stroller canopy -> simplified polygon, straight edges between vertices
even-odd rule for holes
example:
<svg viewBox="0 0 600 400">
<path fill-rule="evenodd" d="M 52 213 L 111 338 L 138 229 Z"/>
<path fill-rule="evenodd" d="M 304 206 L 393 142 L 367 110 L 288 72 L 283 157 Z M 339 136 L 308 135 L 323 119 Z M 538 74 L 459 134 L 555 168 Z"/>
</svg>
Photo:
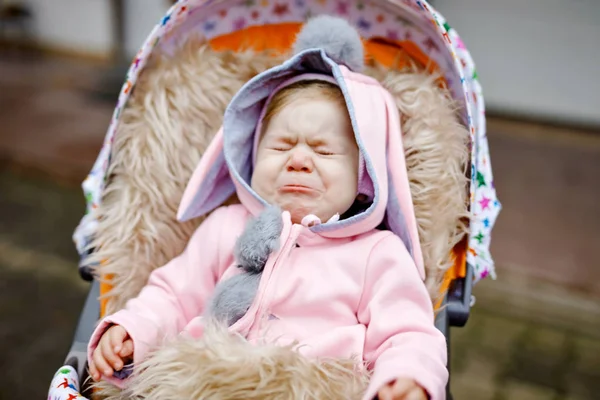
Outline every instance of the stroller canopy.
<svg viewBox="0 0 600 400">
<path fill-rule="evenodd" d="M 100 205 L 111 158 L 112 146 L 122 110 L 126 105 L 138 79 L 152 53 L 156 51 L 169 53 L 191 35 L 197 35 L 212 42 L 214 48 L 218 49 L 220 37 L 232 41 L 231 33 L 240 32 L 251 35 L 255 28 L 275 26 L 290 30 L 299 29 L 304 22 L 313 16 L 325 14 L 343 17 L 356 27 L 365 41 L 372 44 L 373 54 L 377 43 L 392 43 L 411 50 L 411 55 L 415 60 L 423 59 L 426 67 L 441 74 L 450 93 L 461 105 L 461 118 L 471 135 L 470 202 L 471 217 L 467 260 L 474 268 L 476 281 L 494 274 L 494 266 L 489 251 L 491 231 L 500 209 L 494 186 L 485 128 L 484 103 L 476 70 L 469 53 L 457 33 L 431 5 L 421 0 L 221 0 L 181 0 L 173 6 L 153 30 L 137 54 L 129 70 L 118 100 L 102 149 L 89 175 L 82 184 L 87 203 L 87 212 L 73 235 L 79 254 L 84 255 L 98 225 L 92 210 Z M 284 48 L 294 41 L 271 34 L 272 48 Z M 236 39 L 243 46 L 243 35 Z"/>
</svg>

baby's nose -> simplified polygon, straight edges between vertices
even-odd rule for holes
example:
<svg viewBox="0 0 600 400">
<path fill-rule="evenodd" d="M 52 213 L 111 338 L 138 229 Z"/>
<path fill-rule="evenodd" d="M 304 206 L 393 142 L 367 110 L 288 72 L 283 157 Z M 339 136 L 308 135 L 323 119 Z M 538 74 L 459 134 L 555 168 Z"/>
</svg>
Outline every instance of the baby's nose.
<svg viewBox="0 0 600 400">
<path fill-rule="evenodd" d="M 290 155 L 290 159 L 287 166 L 287 170 L 290 172 L 295 171 L 308 172 L 312 172 L 313 166 L 312 158 L 308 152 L 302 149 L 294 149 Z"/>
</svg>

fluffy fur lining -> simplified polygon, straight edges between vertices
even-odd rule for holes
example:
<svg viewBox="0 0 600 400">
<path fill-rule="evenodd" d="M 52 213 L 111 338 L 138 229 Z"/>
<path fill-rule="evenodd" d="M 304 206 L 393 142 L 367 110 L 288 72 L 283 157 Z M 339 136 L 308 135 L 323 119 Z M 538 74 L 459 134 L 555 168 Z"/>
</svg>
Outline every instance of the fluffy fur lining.
<svg viewBox="0 0 600 400">
<path fill-rule="evenodd" d="M 352 400 L 361 398 L 368 384 L 367 370 L 352 360 L 324 360 L 312 361 L 301 355 L 292 348 L 266 344 L 252 345 L 243 338 L 220 329 L 212 327 L 205 331 L 202 340 L 181 338 L 158 349 L 136 368 L 125 390 L 121 391 L 103 382 L 94 385 L 100 389 L 107 400 L 135 399 L 158 400 L 202 399 L 237 400 L 241 399 L 256 400 L 272 399 L 277 400 L 297 399 L 332 400 Z"/>
<path fill-rule="evenodd" d="M 224 110 L 231 98 L 248 79 L 260 72 L 281 62 L 283 58 L 264 54 L 215 52 L 197 40 L 190 40 L 172 57 L 157 57 L 143 73 L 123 114 L 117 132 L 107 184 L 102 203 L 95 211 L 100 221 L 96 238 L 92 244 L 97 250 L 92 257 L 101 264 L 100 273 L 110 276 L 113 287 L 107 309 L 108 314 L 121 309 L 127 300 L 138 294 L 153 269 L 164 264 L 181 252 L 200 220 L 178 223 L 175 216 L 185 186 L 202 154 L 221 124 Z M 434 76 L 416 71 L 387 71 L 382 68 L 371 67 L 365 72 L 379 79 L 394 97 L 402 116 L 406 161 L 426 268 L 426 284 L 433 299 L 437 299 L 444 272 L 452 265 L 451 250 L 466 233 L 467 198 L 468 130 L 457 121 L 457 106 L 446 91 L 439 88 Z"/>
<path fill-rule="evenodd" d="M 468 232 L 468 187 L 467 168 L 470 159 L 468 130 L 459 122 L 458 115 L 459 107 L 457 102 L 451 98 L 449 92 L 438 86 L 438 76 L 420 72 L 415 69 L 401 72 L 389 71 L 374 66 L 367 73 L 379 80 L 394 97 L 401 116 L 406 163 L 426 272 L 426 285 L 434 303 L 443 295 L 440 290 L 446 271 L 453 265 L 452 250 L 464 237 Z"/>
<path fill-rule="evenodd" d="M 101 262 L 98 272 L 105 277 L 110 275 L 113 289 L 108 295 L 107 313 L 112 313 L 124 307 L 127 300 L 137 295 L 146 282 L 151 271 L 178 255 L 201 220 L 197 219 L 183 224 L 176 221 L 176 212 L 186 184 L 202 154 L 221 125 L 224 109 L 232 97 L 246 81 L 258 73 L 283 61 L 284 57 L 276 57 L 266 54 L 215 52 L 197 40 L 190 40 L 172 56 L 156 55 L 142 74 L 119 124 L 113 151 L 109 177 L 101 205 L 94 211 L 100 221 L 93 245 L 96 249 L 91 261 Z M 446 91 L 438 87 L 434 77 L 419 71 L 387 71 L 381 68 L 371 67 L 365 72 L 379 79 L 394 97 L 402 115 L 406 160 L 426 269 L 426 283 L 433 300 L 439 296 L 440 283 L 447 268 L 452 264 L 451 251 L 466 233 L 467 197 L 468 131 L 457 121 L 456 106 Z M 173 361 L 172 367 L 184 372 L 186 368 L 209 368 L 194 361 L 187 366 L 180 361 L 194 359 L 193 347 L 203 348 L 207 344 L 182 342 L 157 354 Z M 158 371 L 152 376 L 162 381 L 170 379 L 159 363 L 150 359 L 146 367 Z M 140 377 L 139 396 L 154 384 Z M 276 349 L 266 346 L 257 350 L 261 355 L 276 353 Z M 280 361 L 294 356 L 281 350 Z M 174 352 L 180 352 L 181 360 L 176 362 Z M 161 396 L 148 398 L 172 398 L 161 392 Z"/>
<path fill-rule="evenodd" d="M 100 264 L 98 273 L 109 278 L 114 289 L 109 295 L 106 312 L 110 314 L 124 307 L 127 300 L 137 295 L 146 282 L 151 271 L 180 254 L 191 235 L 203 219 L 196 219 L 182 224 L 176 221 L 176 213 L 187 182 L 205 150 L 221 125 L 225 108 L 233 96 L 245 82 L 260 72 L 282 62 L 283 58 L 272 57 L 265 54 L 259 57 L 251 53 L 216 53 L 196 40 L 190 40 L 172 57 L 157 55 L 140 76 L 134 92 L 122 114 L 115 139 L 107 183 L 101 206 L 94 210 L 99 222 L 96 236 L 90 246 L 96 249 L 89 261 Z"/>
</svg>

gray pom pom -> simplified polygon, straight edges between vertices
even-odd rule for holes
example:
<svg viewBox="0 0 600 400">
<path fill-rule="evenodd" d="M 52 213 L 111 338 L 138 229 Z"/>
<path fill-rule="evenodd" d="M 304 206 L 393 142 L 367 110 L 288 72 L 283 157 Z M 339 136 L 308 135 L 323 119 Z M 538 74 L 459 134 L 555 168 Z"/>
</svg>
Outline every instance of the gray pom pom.
<svg viewBox="0 0 600 400">
<path fill-rule="evenodd" d="M 308 49 L 322 49 L 326 52 L 328 56 L 339 64 L 345 65 L 352 71 L 359 72 L 364 69 L 364 53 L 362 41 L 356 29 L 351 26 L 347 21 L 341 18 L 325 15 L 321 15 L 308 21 L 298 35 L 294 47 L 294 53 L 296 54 Z"/>
<path fill-rule="evenodd" d="M 271 253 L 279 247 L 279 240 L 283 227 L 283 223 L 281 215 L 281 209 L 275 206 L 270 206 L 265 209 L 257 218 L 250 220 L 242 234 L 237 241 L 234 250 L 235 257 L 239 264 L 239 267 L 250 273 L 261 273 Z"/>
<path fill-rule="evenodd" d="M 261 274 L 253 274 L 243 273 L 218 283 L 214 291 L 212 300 L 210 301 L 206 311 L 206 316 L 211 317 L 230 326 L 246 314 L 252 303 L 257 292 L 261 277 Z"/>
</svg>

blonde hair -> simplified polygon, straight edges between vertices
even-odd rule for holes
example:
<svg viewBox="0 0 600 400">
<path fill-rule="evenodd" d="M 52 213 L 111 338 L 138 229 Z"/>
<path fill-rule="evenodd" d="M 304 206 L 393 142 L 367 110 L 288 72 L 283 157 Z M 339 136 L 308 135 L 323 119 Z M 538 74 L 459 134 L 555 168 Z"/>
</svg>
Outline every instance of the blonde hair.
<svg viewBox="0 0 600 400">
<path fill-rule="evenodd" d="M 338 86 L 330 82 L 315 80 L 307 80 L 294 83 L 284 88 L 275 94 L 268 105 L 263 118 L 262 123 L 261 136 L 265 132 L 271 119 L 292 102 L 300 98 L 304 98 L 313 99 L 317 98 L 324 99 L 336 102 L 346 110 L 346 103 L 342 91 Z"/>
</svg>

